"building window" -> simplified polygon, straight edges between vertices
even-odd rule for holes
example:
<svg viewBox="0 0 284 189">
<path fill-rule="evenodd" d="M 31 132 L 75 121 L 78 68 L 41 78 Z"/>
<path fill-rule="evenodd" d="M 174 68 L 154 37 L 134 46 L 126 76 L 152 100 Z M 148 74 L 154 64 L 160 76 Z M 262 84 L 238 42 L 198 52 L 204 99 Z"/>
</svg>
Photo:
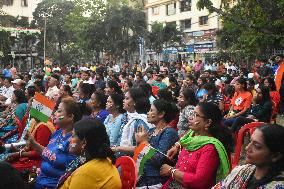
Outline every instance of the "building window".
<svg viewBox="0 0 284 189">
<path fill-rule="evenodd" d="M 199 18 L 199 24 L 200 26 L 207 25 L 208 25 L 208 16 L 202 16 L 200 17 Z"/>
<path fill-rule="evenodd" d="M 13 4 L 13 0 L 3 0 L 3 5 L 10 6 L 14 5 Z"/>
<path fill-rule="evenodd" d="M 168 15 L 174 15 L 176 12 L 176 3 L 174 3 L 166 5 L 167 16 Z"/>
<path fill-rule="evenodd" d="M 159 15 L 159 7 L 153 7 L 152 10 L 152 14 L 155 15 Z"/>
<path fill-rule="evenodd" d="M 166 22 L 166 25 L 171 26 L 176 26 L 176 21 L 172 21 L 174 22 Z"/>
<path fill-rule="evenodd" d="M 21 0 L 21 6 L 23 7 L 27 7 L 28 6 L 28 2 L 27 1 L 29 0 Z"/>
<path fill-rule="evenodd" d="M 23 22 L 28 22 L 29 20 L 29 18 L 27 17 L 22 16 L 21 19 Z"/>
<path fill-rule="evenodd" d="M 185 19 L 187 20 L 182 20 L 180 21 L 181 27 L 181 31 L 188 29 L 192 28 L 191 27 L 191 19 Z"/>
<path fill-rule="evenodd" d="M 192 1 L 190 0 L 182 0 L 181 3 L 181 9 L 180 7 L 181 11 L 181 12 L 190 11 L 191 11 Z"/>
</svg>

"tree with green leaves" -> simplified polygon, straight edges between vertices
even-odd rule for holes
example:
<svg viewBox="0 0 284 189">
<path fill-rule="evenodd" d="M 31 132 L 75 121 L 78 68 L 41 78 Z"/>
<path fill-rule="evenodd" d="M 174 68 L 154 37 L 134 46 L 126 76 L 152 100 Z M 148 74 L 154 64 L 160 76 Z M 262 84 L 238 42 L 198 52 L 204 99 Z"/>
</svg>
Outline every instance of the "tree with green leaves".
<svg viewBox="0 0 284 189">
<path fill-rule="evenodd" d="M 199 0 L 198 5 L 199 8 L 207 8 L 211 12 L 217 12 L 223 20 L 223 28 L 218 34 L 218 43 L 221 49 L 231 52 L 235 52 L 243 54 L 248 57 L 268 56 L 275 51 L 284 49 L 284 38 L 283 34 L 284 30 L 284 0 L 245 0 L 247 1 L 238 0 L 234 6 L 230 6 L 229 0 L 223 0 L 220 7 L 214 7 L 211 0 Z"/>
<path fill-rule="evenodd" d="M 77 52 L 75 56 L 73 54 L 69 56 L 80 57 L 85 61 L 92 61 L 94 55 L 99 62 L 99 55 L 103 48 L 105 33 L 104 29 L 101 24 L 101 22 L 105 15 L 106 5 L 103 0 L 74 0 L 74 8 L 66 17 L 65 27 L 74 34 L 72 39 L 67 46 L 69 51 L 74 53 Z M 90 38 L 94 38 L 91 41 Z M 76 61 L 74 58 L 72 61 Z"/>
<path fill-rule="evenodd" d="M 146 25 L 145 14 L 141 10 L 134 7 L 129 7 L 125 2 L 127 1 L 115 1 L 109 1 L 101 11 L 100 15 L 96 14 L 92 14 L 90 18 L 85 26 L 83 34 L 83 40 L 87 42 L 87 48 L 93 50 L 97 56 L 100 52 L 104 52 L 116 59 L 124 58 L 127 61 L 133 54 L 139 50 L 139 44 L 144 35 L 146 31 Z"/>
<path fill-rule="evenodd" d="M 181 43 L 182 33 L 178 30 L 177 29 L 175 24 L 166 24 L 165 27 L 163 23 L 155 22 L 151 25 L 151 29 L 148 33 L 146 39 L 146 47 L 149 49 L 154 51 L 158 54 L 160 54 L 161 53 L 163 49 L 170 48 L 168 47 L 176 48 L 180 47 L 182 45 Z"/>
<path fill-rule="evenodd" d="M 46 33 L 47 45 L 46 43 L 47 51 L 47 55 L 55 59 L 60 61 L 60 63 L 67 63 L 65 57 L 66 57 L 64 49 L 70 39 L 72 39 L 73 35 L 65 26 L 66 19 L 66 15 L 67 15 L 72 11 L 74 7 L 74 3 L 72 1 L 62 0 L 44 0 L 40 3 L 39 3 L 33 14 L 34 20 L 33 24 L 37 27 L 44 29 L 45 25 L 45 19 L 46 21 Z M 42 31 L 41 42 L 39 48 L 43 53 L 43 33 Z"/>
</svg>

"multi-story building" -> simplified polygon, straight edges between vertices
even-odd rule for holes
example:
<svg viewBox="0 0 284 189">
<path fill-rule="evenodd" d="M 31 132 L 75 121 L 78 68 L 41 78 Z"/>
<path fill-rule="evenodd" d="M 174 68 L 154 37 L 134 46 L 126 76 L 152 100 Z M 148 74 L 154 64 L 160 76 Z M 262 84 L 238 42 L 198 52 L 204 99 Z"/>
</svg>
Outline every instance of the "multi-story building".
<svg viewBox="0 0 284 189">
<path fill-rule="evenodd" d="M 38 54 L 35 45 L 39 40 L 34 41 L 32 40 L 27 43 L 23 43 L 18 34 L 21 33 L 40 33 L 40 30 L 36 30 L 25 28 L 13 28 L 8 25 L 6 27 L 0 26 L 2 30 L 11 31 L 11 38 L 16 38 L 19 40 L 13 40 L 16 42 L 11 45 L 11 52 L 4 56 L 10 56 L 10 62 L 17 66 L 19 70 L 27 70 L 37 63 L 39 62 Z M 33 13 L 38 5 L 42 0 L 3 0 L 3 6 L 1 9 L 1 15 L 7 15 L 20 18 L 26 20 L 30 23 L 33 19 Z"/>
<path fill-rule="evenodd" d="M 37 4 L 41 2 L 43 0 L 3 0 L 3 5 L 2 10 L 7 14 L 16 17 L 18 16 L 24 19 L 27 19 L 30 23 L 33 18 L 33 15 L 32 15 L 37 6 Z"/>
<path fill-rule="evenodd" d="M 145 9 L 147 10 L 147 20 L 149 27 L 149 31 L 151 28 L 151 23 L 158 22 L 166 24 L 170 23 L 176 25 L 178 29 L 184 32 L 184 38 L 183 40 L 185 48 L 181 49 L 172 50 L 172 54 L 184 54 L 181 56 L 185 57 L 198 59 L 203 58 L 207 55 L 216 53 L 216 33 L 221 26 L 218 14 L 214 13 L 209 14 L 208 9 L 199 10 L 196 5 L 199 0 L 148 0 L 145 5 Z M 222 0 L 213 0 L 214 6 L 219 7 Z"/>
</svg>

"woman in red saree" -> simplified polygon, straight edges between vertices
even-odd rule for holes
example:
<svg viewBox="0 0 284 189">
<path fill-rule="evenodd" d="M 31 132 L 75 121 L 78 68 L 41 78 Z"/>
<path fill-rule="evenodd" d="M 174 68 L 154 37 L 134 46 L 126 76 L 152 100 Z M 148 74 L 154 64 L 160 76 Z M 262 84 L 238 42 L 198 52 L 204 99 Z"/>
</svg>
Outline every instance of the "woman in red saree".
<svg viewBox="0 0 284 189">
<path fill-rule="evenodd" d="M 12 166 L 20 171 L 22 171 L 26 169 L 31 169 L 33 166 L 40 167 L 41 161 L 41 156 L 37 154 L 35 150 L 32 150 L 27 144 L 27 146 L 20 150 L 18 150 L 8 156 L 7 161 L 11 162 Z M 50 138 L 51 134 L 54 133 L 55 129 L 54 125 L 50 122 L 46 123 L 37 121 L 37 120 L 32 118 L 31 122 L 30 131 L 31 134 L 37 142 L 43 146 L 47 146 L 48 143 Z"/>
</svg>

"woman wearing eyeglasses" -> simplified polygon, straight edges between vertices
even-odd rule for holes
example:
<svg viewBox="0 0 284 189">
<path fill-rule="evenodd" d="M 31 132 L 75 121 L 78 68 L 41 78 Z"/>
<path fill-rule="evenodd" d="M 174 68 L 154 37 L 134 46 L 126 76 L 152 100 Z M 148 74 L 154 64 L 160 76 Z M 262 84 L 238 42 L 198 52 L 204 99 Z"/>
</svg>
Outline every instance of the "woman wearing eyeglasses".
<svg viewBox="0 0 284 189">
<path fill-rule="evenodd" d="M 217 105 L 211 103 L 203 102 L 197 105 L 194 110 L 194 114 L 189 121 L 189 127 L 190 129 L 187 134 L 183 137 L 167 152 L 167 156 L 172 160 L 180 151 L 175 168 L 165 164 L 160 168 L 160 175 L 169 177 L 169 180 L 163 185 L 162 189 L 168 189 L 177 188 L 181 189 L 185 188 L 204 189 L 208 189 L 215 185 L 216 182 L 224 178 L 229 172 L 230 166 L 227 154 L 230 152 L 232 142 L 232 138 L 227 129 L 221 125 L 222 115 L 220 110 Z"/>
</svg>

